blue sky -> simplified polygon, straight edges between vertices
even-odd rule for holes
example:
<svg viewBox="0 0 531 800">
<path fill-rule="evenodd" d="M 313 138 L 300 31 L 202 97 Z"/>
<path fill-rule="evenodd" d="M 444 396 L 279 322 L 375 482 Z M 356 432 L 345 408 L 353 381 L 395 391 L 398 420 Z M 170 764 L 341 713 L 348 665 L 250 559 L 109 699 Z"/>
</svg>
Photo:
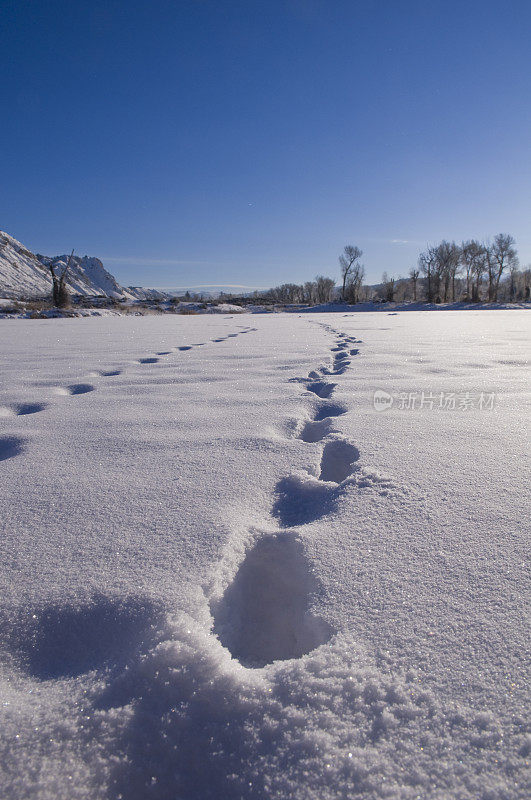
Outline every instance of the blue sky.
<svg viewBox="0 0 531 800">
<path fill-rule="evenodd" d="M 346 242 L 360 245 L 369 281 L 378 281 L 382 273 L 405 274 L 425 244 L 444 238 L 486 237 L 501 231 L 515 234 L 522 263 L 531 262 L 531 90 L 530 47 L 531 5 L 530 1 L 444 0 L 226 0 L 78 1 L 4 0 L 2 7 L 2 91 L 0 227 L 36 251 L 53 254 L 72 250 L 98 256 L 124 284 L 169 287 L 230 283 L 252 287 L 312 279 L 317 273 L 338 276 L 337 257 Z"/>
</svg>

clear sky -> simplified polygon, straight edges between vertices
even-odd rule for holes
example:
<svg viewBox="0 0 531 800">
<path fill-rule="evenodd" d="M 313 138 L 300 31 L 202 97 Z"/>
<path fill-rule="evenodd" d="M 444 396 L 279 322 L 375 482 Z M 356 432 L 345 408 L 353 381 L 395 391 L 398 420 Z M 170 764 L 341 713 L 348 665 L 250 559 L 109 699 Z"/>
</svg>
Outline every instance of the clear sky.
<svg viewBox="0 0 531 800">
<path fill-rule="evenodd" d="M 531 4 L 530 0 L 153 0 L 3 0 L 0 62 L 2 74 L 0 227 L 35 251 L 51 254 L 71 251 L 98 256 L 123 284 L 168 287 L 234 283 L 253 287 L 308 280 L 320 273 L 338 277 L 337 257 L 345 243 L 360 245 L 369 281 L 408 272 L 424 244 L 444 238 L 486 237 L 501 231 L 514 233 L 523 264 L 531 262 Z"/>
</svg>

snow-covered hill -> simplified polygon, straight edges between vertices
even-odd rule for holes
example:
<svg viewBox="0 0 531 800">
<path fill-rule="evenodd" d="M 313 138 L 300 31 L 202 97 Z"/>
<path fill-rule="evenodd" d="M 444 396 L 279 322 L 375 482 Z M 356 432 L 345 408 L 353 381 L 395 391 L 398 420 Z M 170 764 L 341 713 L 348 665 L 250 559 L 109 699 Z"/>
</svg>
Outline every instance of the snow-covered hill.
<svg viewBox="0 0 531 800">
<path fill-rule="evenodd" d="M 50 257 L 32 253 L 18 241 L 5 232 L 0 231 L 0 297 L 29 299 L 50 296 L 52 289 L 52 281 L 49 267 L 50 263 L 56 265 L 58 273 L 65 266 L 68 259 L 67 255 Z M 72 256 L 66 283 L 71 294 L 86 296 L 102 295 L 115 298 L 138 299 L 145 299 L 155 293 L 158 299 L 162 299 L 165 295 L 157 290 L 141 289 L 130 290 L 122 287 L 110 273 L 105 269 L 100 259 L 86 256 Z"/>
<path fill-rule="evenodd" d="M 42 296 L 50 293 L 52 285 L 51 277 L 45 266 L 41 263 L 33 253 L 28 250 L 19 242 L 4 232 L 0 232 L 0 295 L 5 297 Z"/>
<path fill-rule="evenodd" d="M 141 301 L 158 302 L 166 300 L 172 296 L 167 293 L 156 289 L 152 289 L 141 287 L 136 287 L 130 286 L 125 289 L 122 289 L 122 294 L 128 298 L 130 298 Z"/>
<path fill-rule="evenodd" d="M 80 257 L 74 255 L 71 259 L 67 278 L 67 282 L 70 290 L 73 294 L 84 295 L 105 295 L 116 298 L 124 296 L 124 291 L 113 276 L 105 269 L 102 262 L 98 258 L 86 256 Z M 45 265 L 47 272 L 51 262 L 59 273 L 64 269 L 68 261 L 68 255 L 57 256 L 52 258 L 37 254 L 38 260 Z"/>
</svg>

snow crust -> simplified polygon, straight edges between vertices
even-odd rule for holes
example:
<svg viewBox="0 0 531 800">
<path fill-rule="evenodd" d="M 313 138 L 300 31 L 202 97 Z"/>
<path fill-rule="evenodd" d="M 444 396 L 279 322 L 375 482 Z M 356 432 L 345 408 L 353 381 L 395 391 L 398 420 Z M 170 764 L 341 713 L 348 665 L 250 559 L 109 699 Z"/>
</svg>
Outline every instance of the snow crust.
<svg viewBox="0 0 531 800">
<path fill-rule="evenodd" d="M 0 409 L 1 606 L 0 611 L 0 796 L 11 798 L 101 799 L 310 798 L 518 800 L 528 797 L 531 739 L 526 715 L 528 654 L 526 540 L 529 500 L 525 459 L 528 406 L 529 318 L 524 310 L 392 314 L 283 314 L 243 317 L 218 315 L 16 320 L 3 328 Z M 374 406 L 376 390 L 394 399 L 384 411 Z M 439 396 L 459 399 L 440 408 Z M 494 399 L 480 407 L 479 395 Z"/>
</svg>

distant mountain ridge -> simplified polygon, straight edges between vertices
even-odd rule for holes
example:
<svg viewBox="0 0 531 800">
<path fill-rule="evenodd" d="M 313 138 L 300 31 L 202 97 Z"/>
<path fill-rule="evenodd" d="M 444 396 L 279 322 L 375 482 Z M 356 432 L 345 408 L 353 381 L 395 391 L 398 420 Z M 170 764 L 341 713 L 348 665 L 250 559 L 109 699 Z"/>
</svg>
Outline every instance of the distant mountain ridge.
<svg viewBox="0 0 531 800">
<path fill-rule="evenodd" d="M 52 280 L 49 267 L 52 263 L 57 266 L 59 272 L 67 262 L 69 256 L 63 255 L 52 257 L 33 253 L 7 233 L 0 231 L 0 296 L 12 299 L 35 299 L 49 296 L 52 291 Z M 135 300 L 163 299 L 170 296 L 161 291 L 134 287 L 123 287 L 117 281 L 104 267 L 102 261 L 94 257 L 73 255 L 66 280 L 67 288 L 71 294 L 89 297 L 94 295 Z"/>
</svg>

